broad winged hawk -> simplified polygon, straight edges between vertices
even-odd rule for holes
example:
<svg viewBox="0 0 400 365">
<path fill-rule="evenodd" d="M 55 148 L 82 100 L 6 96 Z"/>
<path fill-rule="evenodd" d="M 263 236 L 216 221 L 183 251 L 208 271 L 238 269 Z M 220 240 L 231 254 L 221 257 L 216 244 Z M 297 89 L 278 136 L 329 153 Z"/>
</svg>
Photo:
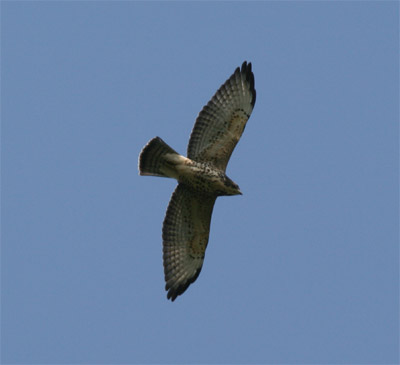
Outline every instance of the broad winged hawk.
<svg viewBox="0 0 400 365">
<path fill-rule="evenodd" d="M 208 243 L 211 217 L 215 201 L 218 196 L 241 194 L 239 187 L 224 173 L 231 155 L 243 132 L 255 104 L 256 94 L 251 63 L 244 62 L 218 90 L 209 102 L 203 108 L 197 118 L 189 140 L 187 158 L 179 154 L 158 137 L 153 138 L 142 150 L 139 157 L 139 174 L 174 178 L 179 182 L 169 203 L 163 225 L 162 233 L 163 243 L 163 258 L 167 297 L 173 301 L 187 289 L 198 277 L 202 268 L 206 248 Z"/>
</svg>

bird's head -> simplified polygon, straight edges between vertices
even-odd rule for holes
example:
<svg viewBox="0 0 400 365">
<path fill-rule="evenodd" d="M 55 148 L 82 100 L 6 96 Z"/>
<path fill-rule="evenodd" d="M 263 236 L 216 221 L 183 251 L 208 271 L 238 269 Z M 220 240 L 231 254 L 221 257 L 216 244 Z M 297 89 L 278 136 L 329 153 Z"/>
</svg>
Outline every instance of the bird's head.
<svg viewBox="0 0 400 365">
<path fill-rule="evenodd" d="M 229 196 L 236 195 L 242 195 L 242 193 L 240 190 L 239 186 L 228 177 L 225 174 L 223 181 L 224 186 L 224 190 L 222 194 L 220 195 L 225 195 Z"/>
</svg>

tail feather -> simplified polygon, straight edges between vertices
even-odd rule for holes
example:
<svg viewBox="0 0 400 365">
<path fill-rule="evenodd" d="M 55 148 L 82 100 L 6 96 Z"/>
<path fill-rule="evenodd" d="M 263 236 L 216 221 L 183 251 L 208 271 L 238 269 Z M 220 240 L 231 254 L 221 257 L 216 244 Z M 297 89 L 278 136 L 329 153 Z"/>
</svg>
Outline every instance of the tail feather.
<svg viewBox="0 0 400 365">
<path fill-rule="evenodd" d="M 180 155 L 170 147 L 159 137 L 156 137 L 151 140 L 146 145 L 141 152 L 139 158 L 139 171 L 140 175 L 146 175 L 166 177 L 175 177 L 174 172 L 170 163 L 167 158 L 173 155 Z"/>
</svg>

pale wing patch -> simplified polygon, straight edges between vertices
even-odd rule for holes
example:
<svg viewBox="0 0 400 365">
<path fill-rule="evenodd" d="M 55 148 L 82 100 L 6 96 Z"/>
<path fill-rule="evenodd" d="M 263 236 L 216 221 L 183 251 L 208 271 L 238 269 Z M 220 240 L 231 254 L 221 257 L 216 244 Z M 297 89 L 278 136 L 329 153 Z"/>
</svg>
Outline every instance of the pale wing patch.
<svg viewBox="0 0 400 365">
<path fill-rule="evenodd" d="M 225 170 L 226 165 L 229 160 L 231 155 L 243 132 L 248 118 L 247 114 L 242 110 L 237 110 L 232 115 L 231 120 L 227 123 L 226 127 L 223 131 L 223 133 L 218 133 L 214 141 L 210 141 L 209 145 L 203 149 L 197 158 L 202 161 L 207 161 L 216 167 L 222 170 Z"/>
</svg>

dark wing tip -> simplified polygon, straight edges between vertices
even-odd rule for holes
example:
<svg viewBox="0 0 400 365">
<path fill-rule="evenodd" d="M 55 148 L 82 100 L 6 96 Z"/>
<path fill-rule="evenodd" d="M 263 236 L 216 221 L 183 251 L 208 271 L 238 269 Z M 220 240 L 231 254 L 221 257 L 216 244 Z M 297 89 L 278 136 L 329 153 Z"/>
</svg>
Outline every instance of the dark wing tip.
<svg viewBox="0 0 400 365">
<path fill-rule="evenodd" d="M 167 299 L 169 299 L 173 302 L 177 297 L 178 296 L 184 293 L 189 286 L 191 284 L 197 279 L 201 271 L 200 267 L 193 276 L 185 282 L 176 287 L 172 287 L 167 283 L 165 287 L 165 289 L 168 293 L 167 294 Z M 165 274 L 165 278 L 167 282 L 167 274 Z"/>
<path fill-rule="evenodd" d="M 252 66 L 251 62 L 247 63 L 247 61 L 244 61 L 241 67 L 241 73 L 245 76 L 246 80 L 249 84 L 250 91 L 252 94 L 252 102 L 251 102 L 253 109 L 255 104 L 256 99 L 255 80 L 254 75 L 252 71 Z"/>
</svg>

